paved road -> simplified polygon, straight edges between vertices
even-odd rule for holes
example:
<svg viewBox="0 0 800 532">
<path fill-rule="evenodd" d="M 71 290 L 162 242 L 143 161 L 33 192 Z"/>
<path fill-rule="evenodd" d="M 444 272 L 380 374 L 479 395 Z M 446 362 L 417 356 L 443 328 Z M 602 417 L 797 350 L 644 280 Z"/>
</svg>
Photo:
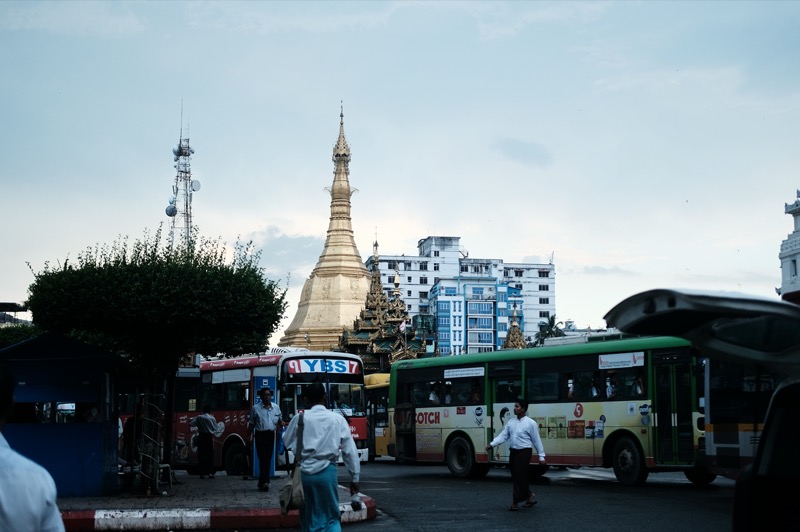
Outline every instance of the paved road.
<svg viewBox="0 0 800 532">
<path fill-rule="evenodd" d="M 379 516 L 372 521 L 348 525 L 347 530 L 378 529 L 416 531 L 499 531 L 534 530 L 541 531 L 640 532 L 729 532 L 734 482 L 719 477 L 711 486 L 699 488 L 689 483 L 681 473 L 653 473 L 643 487 L 628 487 L 618 484 L 611 471 L 592 469 L 551 471 L 539 482 L 532 485 L 540 502 L 536 507 L 509 513 L 511 486 L 509 472 L 504 469 L 493 470 L 485 479 L 478 481 L 452 478 L 445 466 L 400 465 L 380 460 L 362 467 L 361 488 L 376 501 Z"/>
</svg>

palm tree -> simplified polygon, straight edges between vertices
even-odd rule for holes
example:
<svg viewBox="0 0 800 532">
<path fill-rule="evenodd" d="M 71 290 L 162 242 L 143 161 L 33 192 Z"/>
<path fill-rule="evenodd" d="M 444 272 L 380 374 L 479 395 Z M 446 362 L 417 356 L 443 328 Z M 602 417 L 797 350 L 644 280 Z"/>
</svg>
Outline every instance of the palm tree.
<svg viewBox="0 0 800 532">
<path fill-rule="evenodd" d="M 564 322 L 556 321 L 557 317 L 553 315 L 548 317 L 547 321 L 543 321 L 539 322 L 539 332 L 536 333 L 535 338 L 537 344 L 541 346 L 544 345 L 545 339 L 555 337 L 562 337 L 566 335 L 562 328 Z"/>
</svg>

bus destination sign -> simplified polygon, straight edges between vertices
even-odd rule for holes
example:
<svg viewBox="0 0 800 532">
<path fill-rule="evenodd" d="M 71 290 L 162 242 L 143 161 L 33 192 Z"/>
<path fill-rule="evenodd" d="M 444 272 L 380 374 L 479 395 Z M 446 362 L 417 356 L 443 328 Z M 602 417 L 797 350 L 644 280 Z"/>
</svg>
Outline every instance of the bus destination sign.
<svg viewBox="0 0 800 532">
<path fill-rule="evenodd" d="M 360 375 L 360 366 L 355 360 L 335 359 L 319 359 L 305 358 L 303 359 L 293 359 L 286 362 L 286 367 L 289 374 L 310 373 L 326 373 L 347 374 Z"/>
</svg>

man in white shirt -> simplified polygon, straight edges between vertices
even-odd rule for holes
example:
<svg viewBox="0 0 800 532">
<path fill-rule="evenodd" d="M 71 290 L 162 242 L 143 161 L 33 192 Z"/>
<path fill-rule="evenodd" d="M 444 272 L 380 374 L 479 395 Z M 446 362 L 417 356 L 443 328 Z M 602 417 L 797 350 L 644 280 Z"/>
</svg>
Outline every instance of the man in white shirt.
<svg viewBox="0 0 800 532">
<path fill-rule="evenodd" d="M 263 491 L 269 491 L 270 471 L 275 445 L 275 431 L 284 425 L 281 412 L 277 404 L 271 402 L 272 392 L 269 388 L 262 388 L 259 392 L 261 402 L 252 406 L 248 426 L 248 440 L 254 439 L 256 451 L 259 461 L 259 471 L 258 490 Z"/>
<path fill-rule="evenodd" d="M 11 449 L 6 439 L 0 432 L 0 530 L 12 532 L 61 532 L 65 530 L 61 515 L 56 503 L 56 487 L 53 479 L 47 470 Z M 1 431 L 13 407 L 14 378 L 9 369 L 0 362 L 0 431 Z"/>
<path fill-rule="evenodd" d="M 545 465 L 545 451 L 540 437 L 537 423 L 526 414 L 529 406 L 527 400 L 520 399 L 514 403 L 514 413 L 516 417 L 509 419 L 501 432 L 486 448 L 487 452 L 491 453 L 492 448 L 509 440 L 510 453 L 509 460 L 513 486 L 512 504 L 508 510 L 519 511 L 518 502 L 525 501 L 526 508 L 536 504 L 535 495 L 530 489 L 528 482 L 528 471 L 532 455 L 532 448 L 535 447 L 538 455 L 540 465 Z"/>
<path fill-rule="evenodd" d="M 326 406 L 327 396 L 322 383 L 315 382 L 304 389 L 306 398 L 311 407 L 303 412 L 303 438 L 300 459 L 300 468 L 306 506 L 300 511 L 300 522 L 302 531 L 341 531 L 337 473 L 337 459 L 341 448 L 345 465 L 351 476 L 350 493 L 354 494 L 359 492 L 360 463 L 356 447 L 348 423 L 342 415 L 329 411 Z M 294 450 L 298 448 L 297 434 L 300 416 L 296 414 L 289 424 L 283 436 L 285 446 Z"/>
</svg>

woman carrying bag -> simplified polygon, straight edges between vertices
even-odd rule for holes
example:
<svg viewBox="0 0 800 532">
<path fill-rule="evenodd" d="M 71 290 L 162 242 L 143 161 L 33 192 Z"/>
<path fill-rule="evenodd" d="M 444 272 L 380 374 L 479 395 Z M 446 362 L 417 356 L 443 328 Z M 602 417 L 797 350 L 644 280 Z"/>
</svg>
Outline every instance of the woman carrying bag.
<svg viewBox="0 0 800 532">
<path fill-rule="evenodd" d="M 346 467 L 351 476 L 350 493 L 355 494 L 359 492 L 360 464 L 356 447 L 347 422 L 342 415 L 331 412 L 326 408 L 327 398 L 324 387 L 321 382 L 314 382 L 304 390 L 308 403 L 313 406 L 299 415 L 294 417 L 284 433 L 283 440 L 287 448 L 299 450 L 295 454 L 299 466 L 294 474 L 300 473 L 305 502 L 300 512 L 300 520 L 301 530 L 305 532 L 341 531 L 336 460 L 338 456 L 340 447 Z"/>
</svg>

